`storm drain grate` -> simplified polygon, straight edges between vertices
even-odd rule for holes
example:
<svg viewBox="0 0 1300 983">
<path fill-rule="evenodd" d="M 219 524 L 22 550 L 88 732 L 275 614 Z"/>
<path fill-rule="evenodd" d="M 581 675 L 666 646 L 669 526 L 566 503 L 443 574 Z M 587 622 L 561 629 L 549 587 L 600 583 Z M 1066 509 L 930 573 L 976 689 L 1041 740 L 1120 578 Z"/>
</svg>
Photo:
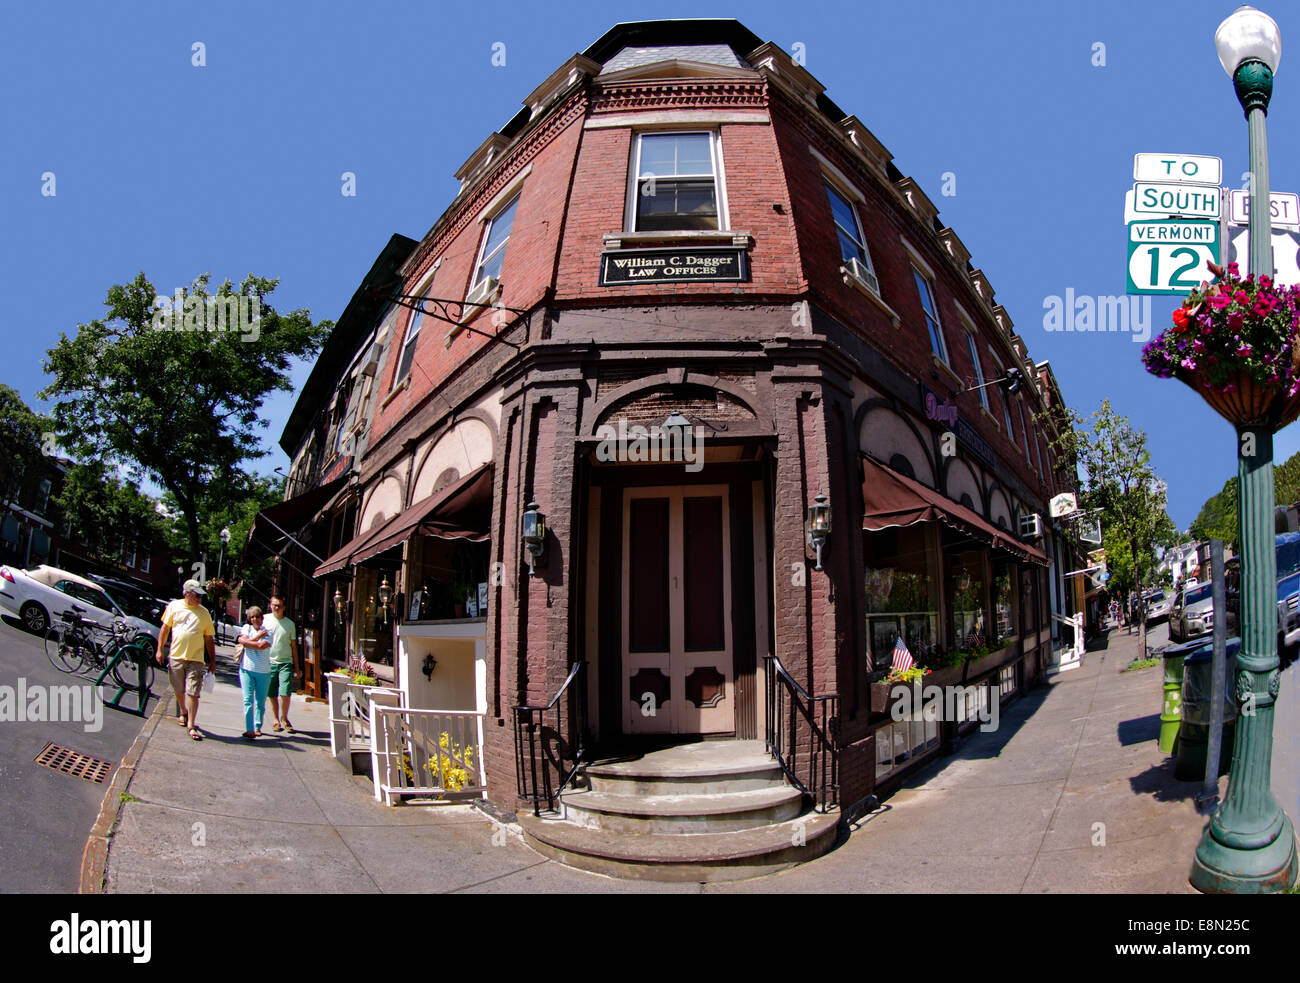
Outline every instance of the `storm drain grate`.
<svg viewBox="0 0 1300 983">
<path fill-rule="evenodd" d="M 39 765 L 70 776 L 101 785 L 105 781 L 112 769 L 111 763 L 50 742 L 34 760 Z"/>
</svg>

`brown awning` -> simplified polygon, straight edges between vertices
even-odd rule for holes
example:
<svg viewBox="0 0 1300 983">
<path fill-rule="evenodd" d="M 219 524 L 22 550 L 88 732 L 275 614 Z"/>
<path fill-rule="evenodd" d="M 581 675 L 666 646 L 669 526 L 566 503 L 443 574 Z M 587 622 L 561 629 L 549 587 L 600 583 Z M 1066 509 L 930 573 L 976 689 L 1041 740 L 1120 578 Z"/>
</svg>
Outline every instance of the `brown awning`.
<svg viewBox="0 0 1300 983">
<path fill-rule="evenodd" d="M 488 540 L 491 513 L 492 475 L 491 464 L 484 464 L 474 471 L 422 500 L 373 529 L 359 535 L 329 557 L 316 570 L 314 576 L 320 578 L 371 558 L 404 541 L 416 533 L 443 538 L 463 538 L 477 542 Z"/>
<path fill-rule="evenodd" d="M 341 477 L 317 486 L 298 495 L 261 510 L 255 518 L 249 530 L 248 543 L 257 542 L 276 554 L 290 541 L 286 536 L 292 537 L 312 521 L 318 512 L 337 494 L 346 481 L 346 477 Z"/>
<path fill-rule="evenodd" d="M 886 467 L 868 456 L 863 455 L 864 477 L 863 490 L 865 509 L 863 529 L 867 531 L 910 525 L 925 521 L 939 521 L 1025 560 L 1043 565 L 1049 562 L 1044 554 L 1014 538 L 1009 532 L 996 527 L 973 511 L 915 480 Z"/>
</svg>

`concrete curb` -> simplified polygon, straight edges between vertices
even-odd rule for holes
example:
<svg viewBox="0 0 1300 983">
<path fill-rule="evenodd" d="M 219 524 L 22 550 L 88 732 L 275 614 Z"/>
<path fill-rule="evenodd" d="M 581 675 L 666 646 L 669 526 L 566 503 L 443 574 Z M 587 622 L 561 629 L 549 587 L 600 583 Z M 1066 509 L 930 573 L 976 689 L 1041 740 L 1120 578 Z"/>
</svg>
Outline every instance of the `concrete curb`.
<svg viewBox="0 0 1300 983">
<path fill-rule="evenodd" d="M 109 845 L 123 805 L 122 794 L 128 790 L 138 764 L 159 723 L 166 714 L 167 707 L 175 700 L 164 671 L 161 677 L 166 688 L 165 694 L 159 698 L 156 705 L 118 767 L 102 801 L 99 813 L 86 842 L 81 863 L 78 894 L 105 894 Z"/>
</svg>

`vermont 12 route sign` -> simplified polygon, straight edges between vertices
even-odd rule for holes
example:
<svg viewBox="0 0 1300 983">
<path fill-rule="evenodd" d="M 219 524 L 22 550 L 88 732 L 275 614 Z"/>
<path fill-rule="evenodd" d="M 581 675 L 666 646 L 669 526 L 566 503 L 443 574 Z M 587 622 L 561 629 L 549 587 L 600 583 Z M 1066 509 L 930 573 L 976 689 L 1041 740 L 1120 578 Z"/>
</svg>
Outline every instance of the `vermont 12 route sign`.
<svg viewBox="0 0 1300 983">
<path fill-rule="evenodd" d="M 1219 222 L 1206 220 L 1151 220 L 1127 223 L 1128 237 L 1127 291 L 1131 294 L 1178 295 L 1189 293 L 1202 282 L 1214 278 L 1207 266 L 1208 261 L 1220 265 Z"/>
</svg>

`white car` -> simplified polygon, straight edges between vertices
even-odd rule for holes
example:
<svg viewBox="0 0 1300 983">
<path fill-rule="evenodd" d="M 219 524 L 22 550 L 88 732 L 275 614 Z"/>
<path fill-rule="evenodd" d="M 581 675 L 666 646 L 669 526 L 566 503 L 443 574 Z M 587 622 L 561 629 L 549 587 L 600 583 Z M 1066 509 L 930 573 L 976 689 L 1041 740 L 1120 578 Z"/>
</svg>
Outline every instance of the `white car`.
<svg viewBox="0 0 1300 983">
<path fill-rule="evenodd" d="M 81 617 L 111 629 L 115 621 L 125 622 L 136 640 L 155 646 L 161 627 L 125 613 L 104 590 L 87 579 L 57 568 L 42 565 L 28 571 L 0 565 L 0 612 L 18 618 L 29 631 L 41 636 L 66 612 L 76 613 Z"/>
</svg>

